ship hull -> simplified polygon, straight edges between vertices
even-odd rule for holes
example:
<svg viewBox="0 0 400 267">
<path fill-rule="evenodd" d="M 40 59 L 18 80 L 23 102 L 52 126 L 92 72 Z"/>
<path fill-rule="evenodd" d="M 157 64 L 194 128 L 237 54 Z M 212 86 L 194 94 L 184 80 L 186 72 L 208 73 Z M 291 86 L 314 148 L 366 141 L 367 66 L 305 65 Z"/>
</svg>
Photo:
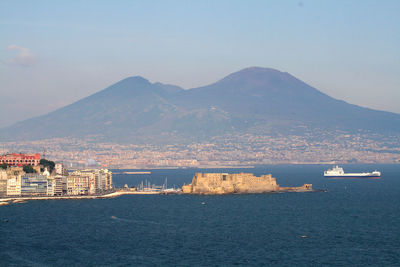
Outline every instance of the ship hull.
<svg viewBox="0 0 400 267">
<path fill-rule="evenodd" d="M 379 179 L 381 175 L 381 172 L 377 171 L 376 170 L 372 172 L 352 173 L 345 173 L 343 169 L 337 165 L 335 167 L 324 172 L 324 177 L 328 178 L 345 179 Z"/>
<path fill-rule="evenodd" d="M 344 179 L 380 179 L 381 177 L 377 175 L 325 175 L 323 176 L 327 178 Z"/>
</svg>

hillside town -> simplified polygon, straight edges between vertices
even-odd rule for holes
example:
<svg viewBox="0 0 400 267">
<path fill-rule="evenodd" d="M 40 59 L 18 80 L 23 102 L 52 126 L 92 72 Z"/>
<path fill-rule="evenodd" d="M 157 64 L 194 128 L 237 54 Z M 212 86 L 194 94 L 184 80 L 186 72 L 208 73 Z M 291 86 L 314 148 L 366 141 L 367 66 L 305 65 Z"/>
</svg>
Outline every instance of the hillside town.
<svg viewBox="0 0 400 267">
<path fill-rule="evenodd" d="M 267 164 L 308 164 L 363 163 L 400 163 L 400 136 L 392 136 L 374 135 L 367 133 L 350 134 L 340 131 L 332 132 L 322 131 L 314 131 L 302 136 L 296 135 L 263 135 L 247 134 L 215 137 L 206 142 L 177 143 L 167 144 L 115 143 L 98 141 L 95 137 L 83 139 L 67 138 L 58 138 L 33 141 L 3 142 L 0 148 L 0 155 L 14 151 L 23 151 L 31 153 L 46 150 L 47 155 L 58 162 L 64 162 L 68 168 L 86 168 L 88 164 L 98 167 L 120 169 L 172 168 L 191 167 L 222 167 L 251 166 Z"/>
<path fill-rule="evenodd" d="M 62 163 L 52 161 L 42 158 L 39 153 L 32 154 L 14 153 L 0 155 L 0 197 L 22 197 L 45 196 L 51 197 L 62 196 L 101 195 L 111 191 L 113 187 L 112 172 L 106 169 L 95 168 L 91 169 L 83 169 L 71 171 L 67 170 Z"/>
</svg>

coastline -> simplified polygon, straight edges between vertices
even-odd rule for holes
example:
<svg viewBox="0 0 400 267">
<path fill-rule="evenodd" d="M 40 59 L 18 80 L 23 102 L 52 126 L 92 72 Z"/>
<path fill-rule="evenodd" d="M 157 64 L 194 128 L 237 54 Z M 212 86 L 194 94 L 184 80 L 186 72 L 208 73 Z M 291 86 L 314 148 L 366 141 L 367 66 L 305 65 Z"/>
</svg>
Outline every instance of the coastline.
<svg viewBox="0 0 400 267">
<path fill-rule="evenodd" d="M 163 194 L 160 192 L 148 191 L 142 192 L 144 191 L 117 191 L 103 195 L 78 195 L 72 196 L 74 195 L 68 196 L 50 196 L 18 197 L 12 197 L 0 198 L 0 206 L 7 205 L 13 203 L 22 203 L 31 200 L 69 200 L 73 199 L 77 200 L 82 199 L 108 199 L 118 197 L 124 195 L 148 195 Z"/>
<path fill-rule="evenodd" d="M 92 199 L 109 199 L 118 197 L 124 195 L 161 195 L 172 194 L 158 191 L 117 191 L 108 194 L 102 195 L 89 195 L 67 196 L 47 196 L 25 197 L 16 197 L 0 198 L 0 206 L 4 206 L 12 204 L 25 203 L 31 200 L 69 200 Z M 295 192 L 299 193 L 310 192 L 327 192 L 326 189 L 309 190 L 297 188 L 287 187 L 283 187 L 282 190 L 278 191 L 264 192 L 260 194 L 271 193 L 288 193 Z M 188 195 L 228 195 L 233 193 L 215 194 L 205 194 L 185 193 Z M 252 194 L 251 192 L 246 194 Z"/>
</svg>

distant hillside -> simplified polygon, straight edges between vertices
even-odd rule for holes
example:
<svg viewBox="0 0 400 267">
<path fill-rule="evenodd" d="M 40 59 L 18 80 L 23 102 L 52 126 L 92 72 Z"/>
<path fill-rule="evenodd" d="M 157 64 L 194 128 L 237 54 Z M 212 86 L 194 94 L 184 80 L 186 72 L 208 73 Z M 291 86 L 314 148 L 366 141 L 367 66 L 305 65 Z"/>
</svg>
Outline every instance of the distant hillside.
<svg viewBox="0 0 400 267">
<path fill-rule="evenodd" d="M 301 134 L 306 129 L 342 130 L 351 133 L 362 131 L 387 134 L 400 132 L 400 115 L 391 113 L 364 108 L 335 99 L 310 86 L 287 73 L 272 69 L 251 67 L 232 74 L 213 84 L 207 86 L 186 90 L 176 86 L 150 82 L 142 77 L 133 77 L 127 78 L 97 93 L 43 116 L 26 120 L 0 130 L 0 140 L 31 140 L 58 137 L 79 137 L 95 136 L 100 140 L 106 140 L 118 142 L 165 142 L 171 140 L 182 143 L 186 140 L 203 140 L 217 135 L 243 133 L 249 132 L 259 134 Z"/>
</svg>

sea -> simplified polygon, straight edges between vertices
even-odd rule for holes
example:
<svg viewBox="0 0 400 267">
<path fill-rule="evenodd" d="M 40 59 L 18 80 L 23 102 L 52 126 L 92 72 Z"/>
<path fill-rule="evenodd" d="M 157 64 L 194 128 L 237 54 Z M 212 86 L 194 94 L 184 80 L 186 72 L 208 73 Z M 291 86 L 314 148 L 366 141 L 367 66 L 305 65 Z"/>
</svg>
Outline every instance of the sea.
<svg viewBox="0 0 400 267">
<path fill-rule="evenodd" d="M 212 196 L 182 195 L 127 195 L 111 199 L 73 200 L 45 200 L 0 206 L 0 266 L 230 266 L 234 265 L 243 266 L 400 266 L 400 164 L 382 165 L 354 165 L 342 165 L 346 172 L 358 172 L 378 170 L 382 172 L 382 179 L 329 179 L 323 177 L 323 171 L 333 166 L 325 165 L 272 165 L 241 169 L 172 169 L 150 170 L 150 174 L 113 174 L 114 183 L 117 187 L 134 186 L 146 180 L 153 184 L 162 185 L 167 178 L 168 187 L 178 187 L 191 182 L 194 172 L 225 172 L 229 173 L 248 172 L 258 175 L 271 173 L 281 186 L 299 186 L 310 182 L 315 189 L 324 189 L 326 192 L 252 194 Z"/>
</svg>

